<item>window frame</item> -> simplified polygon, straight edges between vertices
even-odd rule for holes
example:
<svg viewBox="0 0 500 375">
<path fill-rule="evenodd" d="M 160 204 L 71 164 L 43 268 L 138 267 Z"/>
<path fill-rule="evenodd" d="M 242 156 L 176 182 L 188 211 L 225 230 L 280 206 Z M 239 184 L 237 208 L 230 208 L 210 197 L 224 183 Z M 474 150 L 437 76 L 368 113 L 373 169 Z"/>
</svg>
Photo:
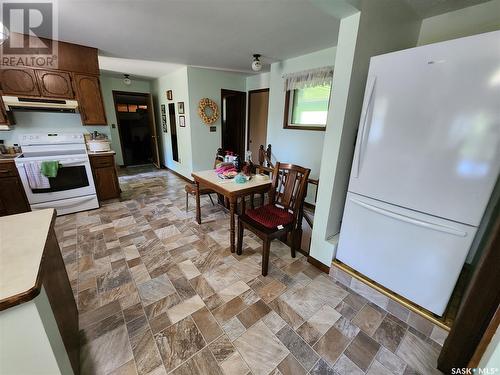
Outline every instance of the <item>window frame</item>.
<svg viewBox="0 0 500 375">
<path fill-rule="evenodd" d="M 283 129 L 305 130 L 320 131 L 326 131 L 326 124 L 308 124 L 306 125 L 300 124 L 294 125 L 296 124 L 291 123 L 292 117 L 293 106 L 289 104 L 293 101 L 294 90 L 287 90 L 285 96 L 284 118 L 283 123 Z M 331 91 L 330 92 L 327 110 L 328 112 L 330 103 Z"/>
</svg>

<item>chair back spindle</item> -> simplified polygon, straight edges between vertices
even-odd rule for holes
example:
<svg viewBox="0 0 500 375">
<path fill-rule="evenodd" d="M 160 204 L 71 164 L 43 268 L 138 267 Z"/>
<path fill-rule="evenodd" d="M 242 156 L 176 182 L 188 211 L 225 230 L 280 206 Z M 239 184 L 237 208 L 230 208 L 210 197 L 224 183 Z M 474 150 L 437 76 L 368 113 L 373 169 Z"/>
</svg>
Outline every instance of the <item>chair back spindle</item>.
<svg viewBox="0 0 500 375">
<path fill-rule="evenodd" d="M 309 174 L 311 170 L 296 165 L 277 162 L 272 173 L 272 187 L 269 194 L 270 203 L 281 206 L 285 209 L 291 211 L 295 219 L 298 213 L 302 208 L 302 204 L 304 197 Z"/>
</svg>

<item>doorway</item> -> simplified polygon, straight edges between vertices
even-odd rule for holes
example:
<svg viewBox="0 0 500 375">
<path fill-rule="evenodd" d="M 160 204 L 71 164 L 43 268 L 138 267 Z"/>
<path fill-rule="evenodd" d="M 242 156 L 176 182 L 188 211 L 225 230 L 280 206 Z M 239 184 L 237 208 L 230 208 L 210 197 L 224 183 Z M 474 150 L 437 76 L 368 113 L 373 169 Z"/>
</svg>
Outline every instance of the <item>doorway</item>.
<svg viewBox="0 0 500 375">
<path fill-rule="evenodd" d="M 248 127 L 247 148 L 252 154 L 252 160 L 257 163 L 260 145 L 266 146 L 269 97 L 269 88 L 256 90 L 249 91 L 248 106 Z"/>
<path fill-rule="evenodd" d="M 152 164 L 159 169 L 159 157 L 158 140 L 154 116 L 154 112 L 151 94 L 145 93 L 124 92 L 120 91 L 113 91 L 113 97 L 122 154 L 124 166 L 132 166 L 148 164 Z"/>
<path fill-rule="evenodd" d="M 231 151 L 239 155 L 240 155 L 243 160 L 245 156 L 245 131 L 246 97 L 246 93 L 244 92 L 222 89 L 221 92 L 221 99 L 222 107 L 221 114 L 222 136 L 222 147 L 224 151 Z"/>
<path fill-rule="evenodd" d="M 180 162 L 178 149 L 177 128 L 176 124 L 175 105 L 174 103 L 170 103 L 168 106 L 169 112 L 170 134 L 171 134 L 172 156 L 173 160 L 177 162 Z"/>
</svg>

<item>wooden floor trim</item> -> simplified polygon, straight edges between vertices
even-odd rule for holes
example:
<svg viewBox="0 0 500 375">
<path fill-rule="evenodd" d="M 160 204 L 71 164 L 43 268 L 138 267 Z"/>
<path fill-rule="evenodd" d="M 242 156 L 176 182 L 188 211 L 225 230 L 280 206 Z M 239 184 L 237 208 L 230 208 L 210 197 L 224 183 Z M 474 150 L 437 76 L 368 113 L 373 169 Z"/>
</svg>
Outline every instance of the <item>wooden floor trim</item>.
<svg viewBox="0 0 500 375">
<path fill-rule="evenodd" d="M 328 274 L 330 269 L 331 268 L 316 259 L 310 256 L 308 256 L 307 262 L 311 264 L 317 268 L 321 271 Z"/>
<path fill-rule="evenodd" d="M 338 268 L 347 273 L 358 280 L 399 303 L 408 309 L 430 321 L 434 324 L 442 328 L 448 332 L 451 328 L 445 324 L 440 320 L 438 316 L 429 311 L 424 309 L 405 298 L 389 290 L 381 285 L 370 279 L 360 274 L 346 265 L 336 259 L 332 262 L 332 266 Z"/>
<path fill-rule="evenodd" d="M 178 177 L 184 180 L 189 183 L 193 184 L 194 182 L 195 181 L 191 180 L 188 178 L 179 173 L 168 167 L 165 167 L 168 171 L 172 173 Z"/>
</svg>

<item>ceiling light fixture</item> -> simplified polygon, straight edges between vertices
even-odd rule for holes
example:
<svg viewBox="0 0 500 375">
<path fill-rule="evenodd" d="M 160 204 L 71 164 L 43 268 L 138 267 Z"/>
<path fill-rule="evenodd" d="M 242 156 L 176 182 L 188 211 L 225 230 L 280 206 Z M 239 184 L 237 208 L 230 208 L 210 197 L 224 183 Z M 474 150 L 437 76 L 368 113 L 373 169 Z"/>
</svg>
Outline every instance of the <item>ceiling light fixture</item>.
<svg viewBox="0 0 500 375">
<path fill-rule="evenodd" d="M 260 60 L 261 55 L 259 54 L 253 54 L 253 60 L 251 66 L 253 71 L 260 71 L 262 68 L 262 64 Z"/>
<path fill-rule="evenodd" d="M 123 80 L 124 84 L 128 86 L 129 84 L 130 86 L 132 82 L 130 78 L 129 79 L 129 74 L 124 74 L 124 78 Z"/>
</svg>

